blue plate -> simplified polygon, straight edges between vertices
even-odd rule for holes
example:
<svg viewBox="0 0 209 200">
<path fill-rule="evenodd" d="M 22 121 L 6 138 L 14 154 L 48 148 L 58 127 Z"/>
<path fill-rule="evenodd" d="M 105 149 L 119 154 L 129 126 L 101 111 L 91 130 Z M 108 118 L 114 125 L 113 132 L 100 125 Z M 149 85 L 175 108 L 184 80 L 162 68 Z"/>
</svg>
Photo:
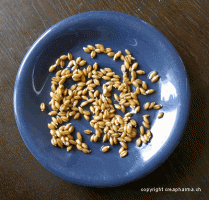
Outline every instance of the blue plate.
<svg viewBox="0 0 209 200">
<path fill-rule="evenodd" d="M 68 18 L 56 24 L 50 28 L 38 38 L 27 53 L 22 62 L 17 75 L 14 90 L 14 110 L 17 126 L 24 141 L 28 148 L 37 160 L 47 169 L 58 176 L 68 181 L 76 184 L 100 187 L 115 186 L 123 184 L 143 177 L 155 169 L 164 162 L 173 151 L 179 142 L 184 132 L 188 119 L 190 107 L 190 88 L 186 70 L 179 55 L 169 41 L 156 29 L 142 20 L 126 14 L 106 11 L 98 11 L 79 14 Z M 145 96 L 141 95 L 139 99 L 141 106 L 147 101 L 159 103 L 164 107 L 160 110 L 153 110 L 145 111 L 141 109 L 140 113 L 133 117 L 140 125 L 142 121 L 142 115 L 146 113 L 150 114 L 151 128 L 153 136 L 150 142 L 139 147 L 135 145 L 136 138 L 129 143 L 128 156 L 120 159 L 118 151 L 120 147 L 118 144 L 112 147 L 110 152 L 104 154 L 100 150 L 103 142 L 93 143 L 89 141 L 90 136 L 82 133 L 86 129 L 92 129 L 87 121 L 82 118 L 79 120 L 70 120 L 75 127 L 75 131 L 80 131 L 84 136 L 84 140 L 92 151 L 89 155 L 74 149 L 71 153 L 67 152 L 65 148 L 60 148 L 52 146 L 50 142 L 51 138 L 47 125 L 51 119 L 47 113 L 50 109 L 48 103 L 50 99 L 49 93 L 51 90 L 51 78 L 54 74 L 48 72 L 48 67 L 52 65 L 59 56 L 63 54 L 72 53 L 74 57 L 80 56 L 90 64 L 97 62 L 101 68 L 111 67 L 113 71 L 122 76 L 120 69 L 122 61 L 116 61 L 104 54 L 99 54 L 96 58 L 92 59 L 89 54 L 85 53 L 82 48 L 90 44 L 102 44 L 106 47 L 110 47 L 115 51 L 129 49 L 138 62 L 140 66 L 139 68 L 145 70 L 147 74 L 139 77 L 148 83 L 148 87 L 155 89 L 157 93 Z M 147 76 L 153 70 L 157 71 L 161 78 L 157 83 L 151 83 Z M 41 102 L 45 102 L 47 108 L 45 112 L 41 112 L 39 108 Z M 162 111 L 165 113 L 163 118 L 159 119 L 156 116 Z"/>
</svg>

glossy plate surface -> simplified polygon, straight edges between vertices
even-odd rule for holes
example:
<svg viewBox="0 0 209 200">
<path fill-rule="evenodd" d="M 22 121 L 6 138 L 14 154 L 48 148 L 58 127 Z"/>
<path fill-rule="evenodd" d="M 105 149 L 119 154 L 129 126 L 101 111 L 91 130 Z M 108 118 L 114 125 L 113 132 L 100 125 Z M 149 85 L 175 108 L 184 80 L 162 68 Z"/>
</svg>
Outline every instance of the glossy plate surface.
<svg viewBox="0 0 209 200">
<path fill-rule="evenodd" d="M 189 114 L 190 104 L 190 91 L 188 79 L 185 68 L 177 52 L 168 40 L 158 31 L 154 27 L 139 19 L 132 16 L 115 12 L 100 11 L 94 12 L 84 13 L 70 17 L 56 24 L 42 34 L 32 46 L 24 58 L 19 69 L 16 79 L 14 91 L 14 110 L 18 128 L 23 139 L 28 148 L 38 161 L 47 169 L 58 176 L 70 182 L 84 185 L 100 187 L 120 185 L 143 177 L 155 169 L 166 160 L 173 151 L 179 142 L 182 136 L 186 126 Z M 79 131 L 83 134 L 84 140 L 92 151 L 90 154 L 85 154 L 75 149 L 70 153 L 64 148 L 53 147 L 50 142 L 51 138 L 47 125 L 51 119 L 47 113 L 50 109 L 48 103 L 50 99 L 49 93 L 51 90 L 51 78 L 55 73 L 48 73 L 48 68 L 53 64 L 58 57 L 69 52 L 72 53 L 75 58 L 79 56 L 86 60 L 88 64 L 93 64 L 97 62 L 101 68 L 110 67 L 117 74 L 122 75 L 120 68 L 122 61 L 114 61 L 105 54 L 100 54 L 93 60 L 88 53 L 83 52 L 83 47 L 89 44 L 102 44 L 106 47 L 111 47 L 115 52 L 120 50 L 125 54 L 124 50 L 129 49 L 141 67 L 138 68 L 146 71 L 146 75 L 140 75 L 139 78 L 147 82 L 149 88 L 157 90 L 153 95 L 139 96 L 139 100 L 142 108 L 144 103 L 153 101 L 164 106 L 161 110 L 152 110 L 146 111 L 143 109 L 133 117 L 141 126 L 142 120 L 142 115 L 146 113 L 150 114 L 151 130 L 153 136 L 150 142 L 139 147 L 135 145 L 136 137 L 132 142 L 128 144 L 128 156 L 120 159 L 118 151 L 120 147 L 119 145 L 111 147 L 111 151 L 105 154 L 100 151 L 100 147 L 104 144 L 101 141 L 97 143 L 91 143 L 89 140 L 90 136 L 83 133 L 85 129 L 92 129 L 89 124 L 83 117 L 79 120 L 69 120 L 75 127 L 75 131 Z M 148 74 L 155 69 L 161 77 L 159 82 L 153 83 L 147 78 Z M 39 108 L 41 102 L 45 102 L 47 108 L 45 112 L 41 112 Z M 163 118 L 159 119 L 156 117 L 162 111 L 165 113 Z M 68 81 L 69 87 L 73 81 Z"/>
</svg>

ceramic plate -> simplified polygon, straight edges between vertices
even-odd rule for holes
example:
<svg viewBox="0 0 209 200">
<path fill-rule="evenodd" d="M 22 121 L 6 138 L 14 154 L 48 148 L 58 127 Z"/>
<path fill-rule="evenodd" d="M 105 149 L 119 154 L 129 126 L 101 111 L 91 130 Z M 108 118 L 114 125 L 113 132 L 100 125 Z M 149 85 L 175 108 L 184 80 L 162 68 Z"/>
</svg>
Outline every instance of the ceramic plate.
<svg viewBox="0 0 209 200">
<path fill-rule="evenodd" d="M 157 30 L 146 22 L 132 16 L 122 13 L 102 11 L 79 14 L 68 18 L 54 25 L 41 35 L 31 47 L 24 58 L 19 69 L 16 79 L 14 91 L 14 110 L 18 128 L 23 139 L 28 148 L 34 156 L 43 166 L 56 175 L 70 182 L 82 185 L 101 187 L 120 185 L 143 177 L 151 172 L 164 162 L 173 151 L 179 142 L 184 132 L 188 119 L 190 107 L 190 91 L 188 79 L 185 68 L 180 57 L 170 42 Z M 77 130 L 83 134 L 84 141 L 92 151 L 89 155 L 75 149 L 70 153 L 64 148 L 59 148 L 51 145 L 51 137 L 47 125 L 52 120 L 47 113 L 51 110 L 48 104 L 50 100 L 51 80 L 55 73 L 49 73 L 48 69 L 60 55 L 71 53 L 75 58 L 79 56 L 86 60 L 88 64 L 98 63 L 100 68 L 110 67 L 116 73 L 122 76 L 120 68 L 122 61 L 118 60 L 114 61 L 105 54 L 99 54 L 93 60 L 89 54 L 83 51 L 83 47 L 89 44 L 102 44 L 106 47 L 111 47 L 115 52 L 120 50 L 125 54 L 124 50 L 127 49 L 131 51 L 133 56 L 139 64 L 139 68 L 145 71 L 146 75 L 140 75 L 139 78 L 147 82 L 149 88 L 153 88 L 156 92 L 151 95 L 140 95 L 139 99 L 141 107 L 141 112 L 132 116 L 140 126 L 142 122 L 142 115 L 148 113 L 150 117 L 152 137 L 150 142 L 144 144 L 140 147 L 136 146 L 136 138 L 128 144 L 128 156 L 121 159 L 118 152 L 120 145 L 111 146 L 111 150 L 107 153 L 103 153 L 99 150 L 103 144 L 101 141 L 94 143 L 90 142 L 90 136 L 83 133 L 85 129 L 93 130 L 90 125 L 83 117 L 79 120 L 69 119 L 75 128 L 74 136 Z M 142 105 L 148 101 L 157 103 L 163 106 L 161 110 L 153 110 L 145 111 Z M 146 77 L 153 70 L 157 71 L 160 77 L 159 82 L 153 83 Z M 39 108 L 41 102 L 45 102 L 47 108 L 45 112 L 41 112 Z M 159 112 L 165 113 L 163 118 L 158 119 Z M 74 83 L 69 81 L 68 86 Z M 139 137 L 139 128 L 137 128 Z"/>
</svg>

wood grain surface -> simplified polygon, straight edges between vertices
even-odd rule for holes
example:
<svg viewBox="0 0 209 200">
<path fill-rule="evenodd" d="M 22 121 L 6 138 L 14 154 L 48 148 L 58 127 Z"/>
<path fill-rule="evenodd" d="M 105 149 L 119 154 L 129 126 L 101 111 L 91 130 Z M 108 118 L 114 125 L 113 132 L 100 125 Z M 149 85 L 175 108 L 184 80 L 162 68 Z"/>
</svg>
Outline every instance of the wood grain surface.
<svg viewBox="0 0 209 200">
<path fill-rule="evenodd" d="M 56 0 L 0 0 L 0 132 L 1 136 L 0 143 L 0 199 L 95 199 L 209 199 L 209 117 L 209 42 L 209 2 L 201 0 L 143 0 L 139 1 L 129 0 Z M 191 85 L 192 99 L 191 112 L 187 128 L 183 137 L 180 143 L 173 153 L 161 166 L 149 175 L 142 179 L 116 188 L 100 188 L 82 187 L 63 180 L 46 170 L 31 154 L 24 143 L 20 135 L 15 122 L 13 108 L 13 91 L 16 75 L 21 62 L 28 49 L 39 36 L 51 26 L 65 18 L 79 13 L 98 10 L 116 11 L 126 13 L 139 18 L 149 23 L 163 33 L 174 46 L 180 55 L 185 65 Z M 157 192 L 157 188 L 200 188 L 201 191 L 189 192 Z M 149 192 L 141 191 L 142 188 L 152 188 L 156 191 Z"/>
</svg>

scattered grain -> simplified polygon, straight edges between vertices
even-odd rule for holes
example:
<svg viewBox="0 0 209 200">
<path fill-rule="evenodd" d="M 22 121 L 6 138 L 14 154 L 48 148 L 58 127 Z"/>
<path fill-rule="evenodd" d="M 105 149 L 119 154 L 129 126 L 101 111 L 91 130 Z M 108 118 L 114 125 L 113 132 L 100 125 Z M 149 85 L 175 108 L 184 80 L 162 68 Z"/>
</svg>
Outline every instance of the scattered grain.
<svg viewBox="0 0 209 200">
<path fill-rule="evenodd" d="M 127 150 L 125 150 L 120 153 L 120 157 L 124 157 L 127 156 L 128 153 Z"/>
<path fill-rule="evenodd" d="M 45 109 L 45 103 L 41 103 L 40 106 L 41 111 L 44 111 Z"/>
<path fill-rule="evenodd" d="M 151 79 L 158 74 L 156 73 L 158 72 L 154 71 L 149 74 L 149 79 Z"/>
<path fill-rule="evenodd" d="M 154 76 L 151 80 L 152 83 L 153 81 L 153 83 L 158 81 L 159 80 L 159 76 L 158 75 Z"/>
<path fill-rule="evenodd" d="M 105 153 L 105 152 L 109 151 L 110 147 L 111 146 L 103 146 L 101 149 L 101 151 Z"/>
<path fill-rule="evenodd" d="M 155 104 L 153 108 L 158 110 L 159 109 L 163 108 L 162 107 L 161 105 L 157 104 L 156 106 Z"/>
<path fill-rule="evenodd" d="M 89 53 L 92 51 L 87 47 L 83 47 L 84 52 Z"/>
<path fill-rule="evenodd" d="M 155 90 L 153 89 L 148 89 L 146 92 L 146 94 L 151 94 L 155 92 Z"/>
<path fill-rule="evenodd" d="M 141 138 L 138 138 L 136 141 L 136 145 L 139 146 L 143 143 L 142 142 Z"/>
<path fill-rule="evenodd" d="M 91 54 L 91 58 L 94 58 L 96 56 L 96 52 L 94 51 L 92 51 Z"/>
<path fill-rule="evenodd" d="M 158 116 L 158 118 L 162 118 L 164 116 L 164 112 L 161 112 Z"/>
<path fill-rule="evenodd" d="M 148 123 L 144 122 L 142 122 L 143 126 L 148 129 L 150 129 L 150 125 Z"/>
</svg>

